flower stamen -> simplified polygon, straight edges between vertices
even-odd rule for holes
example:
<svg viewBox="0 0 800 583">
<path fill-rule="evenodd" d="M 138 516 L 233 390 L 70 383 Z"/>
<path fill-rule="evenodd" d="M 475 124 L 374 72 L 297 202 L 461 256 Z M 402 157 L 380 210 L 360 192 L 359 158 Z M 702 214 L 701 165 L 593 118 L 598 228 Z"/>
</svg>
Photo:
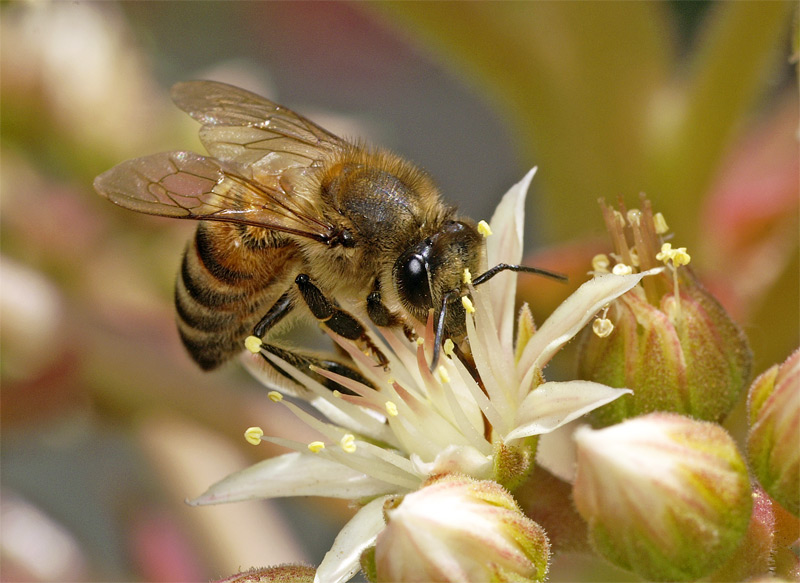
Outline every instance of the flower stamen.
<svg viewBox="0 0 800 583">
<path fill-rule="evenodd" d="M 612 273 L 616 275 L 629 275 L 633 273 L 633 268 L 630 266 L 623 263 L 618 263 L 613 266 Z"/>
<path fill-rule="evenodd" d="M 244 342 L 245 348 L 254 354 L 258 354 L 260 352 L 263 341 L 256 336 L 251 335 L 246 338 Z"/>
<path fill-rule="evenodd" d="M 469 297 L 465 296 L 464 296 L 460 299 L 462 300 L 462 304 L 467 313 L 471 314 L 475 312 L 475 308 L 472 302 Z"/>
<path fill-rule="evenodd" d="M 349 433 L 345 433 L 342 437 L 339 442 L 341 449 L 347 453 L 354 453 L 356 450 L 355 436 Z"/>
<path fill-rule="evenodd" d="M 259 427 L 256 426 L 248 428 L 244 433 L 245 440 L 249 443 L 253 445 L 259 445 L 264 434 L 264 431 Z"/>
</svg>

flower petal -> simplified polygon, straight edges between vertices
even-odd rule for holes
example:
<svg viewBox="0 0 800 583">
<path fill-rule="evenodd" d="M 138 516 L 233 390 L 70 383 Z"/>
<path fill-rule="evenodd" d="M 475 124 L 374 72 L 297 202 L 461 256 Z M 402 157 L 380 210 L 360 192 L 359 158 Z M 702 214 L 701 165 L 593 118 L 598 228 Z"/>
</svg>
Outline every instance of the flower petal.
<svg viewBox="0 0 800 583">
<path fill-rule="evenodd" d="M 570 381 L 566 382 L 550 382 L 544 383 L 529 393 L 521 403 L 517 415 L 517 426 L 505 436 L 505 441 L 549 432 L 625 394 L 633 393 L 628 389 L 615 389 L 602 384 L 585 381 Z"/>
<path fill-rule="evenodd" d="M 486 239 L 488 268 L 501 263 L 519 264 L 522 258 L 523 242 L 525 198 L 530 184 L 536 171 L 534 166 L 522 180 L 510 188 L 497 207 L 492 217 L 490 224 L 493 234 Z M 493 311 L 498 327 L 498 335 L 505 350 L 510 348 L 512 344 L 514 321 L 517 273 L 507 271 L 496 276 L 486 284 L 491 291 Z"/>
<path fill-rule="evenodd" d="M 339 498 L 354 499 L 384 494 L 393 490 L 394 486 L 368 476 L 336 462 L 318 455 L 294 452 L 268 459 L 228 476 L 210 487 L 204 494 L 188 502 L 193 505 L 202 505 L 233 502 L 259 498 L 269 498 L 312 495 Z"/>
<path fill-rule="evenodd" d="M 608 274 L 595 277 L 582 285 L 562 303 L 558 307 L 543 324 L 527 344 L 520 359 L 519 368 L 523 381 L 521 386 L 528 387 L 535 367 L 541 370 L 558 350 L 571 339 L 606 305 L 635 286 L 645 276 L 660 272 L 661 269 L 630 275 L 620 275 Z"/>
<path fill-rule="evenodd" d="M 411 459 L 421 475 L 463 474 L 479 479 L 487 479 L 491 476 L 492 462 L 489 456 L 485 455 L 473 447 L 450 445 L 442 450 L 436 457 L 433 462 L 425 463 L 417 455 L 412 454 Z"/>
<path fill-rule="evenodd" d="M 524 207 L 526 195 L 537 169 L 535 166 L 525 175 L 521 181 L 512 186 L 499 203 L 491 219 L 490 224 L 493 234 L 487 240 L 487 259 L 490 265 L 501 263 L 519 264 L 522 257 L 522 245 L 524 225 Z"/>
<path fill-rule="evenodd" d="M 536 463 L 557 477 L 570 484 L 574 482 L 576 468 L 577 454 L 574 438 L 574 433 L 581 424 L 581 421 L 575 421 L 564 425 L 548 433 L 541 435 L 536 450 Z"/>
<path fill-rule="evenodd" d="M 338 534 L 331 548 L 326 554 L 316 572 L 315 583 L 337 583 L 348 581 L 360 568 L 360 557 L 364 550 L 375 542 L 377 536 L 385 527 L 383 508 L 390 496 L 383 496 L 371 501 L 357 512 Z"/>
</svg>

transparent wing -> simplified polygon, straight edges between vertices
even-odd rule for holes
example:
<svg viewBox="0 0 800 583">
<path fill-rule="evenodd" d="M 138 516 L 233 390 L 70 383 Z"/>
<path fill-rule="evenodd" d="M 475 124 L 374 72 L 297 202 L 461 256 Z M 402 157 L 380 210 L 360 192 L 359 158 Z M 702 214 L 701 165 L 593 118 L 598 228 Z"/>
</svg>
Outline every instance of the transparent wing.
<svg viewBox="0 0 800 583">
<path fill-rule="evenodd" d="M 224 167 L 219 161 L 190 152 L 162 153 L 123 162 L 97 177 L 94 182 L 95 189 L 114 203 L 131 210 L 148 214 L 179 218 L 228 221 L 257 226 L 299 235 L 327 243 L 338 234 L 337 227 L 324 219 L 320 212 L 304 197 L 288 195 L 280 186 L 270 187 L 252 181 Z"/>
<path fill-rule="evenodd" d="M 248 91 L 222 83 L 210 81 L 191 81 L 175 84 L 171 91 L 172 98 L 179 107 L 201 123 L 200 139 L 211 155 L 218 159 L 233 162 L 257 175 L 261 173 L 277 175 L 284 169 L 294 166 L 308 167 L 316 165 L 324 156 L 341 149 L 346 145 L 344 141 L 302 116 L 282 106 Z"/>
</svg>

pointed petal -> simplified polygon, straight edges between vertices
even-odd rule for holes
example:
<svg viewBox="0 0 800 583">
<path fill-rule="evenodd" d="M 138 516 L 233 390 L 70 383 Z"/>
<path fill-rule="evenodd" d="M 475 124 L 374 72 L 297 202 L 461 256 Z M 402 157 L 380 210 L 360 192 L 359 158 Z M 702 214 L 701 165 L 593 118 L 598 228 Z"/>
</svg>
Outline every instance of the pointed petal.
<svg viewBox="0 0 800 583">
<path fill-rule="evenodd" d="M 522 258 L 523 242 L 525 197 L 537 168 L 532 168 L 522 180 L 513 186 L 504 196 L 495 211 L 490 223 L 493 234 L 487 238 L 487 263 L 490 268 L 500 263 L 519 264 Z M 494 317 L 498 326 L 499 336 L 504 349 L 510 349 L 513 333 L 517 274 L 510 271 L 498 275 L 484 285 L 489 286 L 492 299 Z"/>
<path fill-rule="evenodd" d="M 233 474 L 216 483 L 200 496 L 188 502 L 193 505 L 202 505 L 233 502 L 258 498 L 269 498 L 311 495 L 351 499 L 380 495 L 392 490 L 393 486 L 318 455 L 293 452 L 268 459 Z"/>
<path fill-rule="evenodd" d="M 519 407 L 517 418 L 517 426 L 505 436 L 505 441 L 549 432 L 623 395 L 633 393 L 628 389 L 615 389 L 602 384 L 585 381 L 570 381 L 566 382 L 546 382 L 529 393 Z"/>
<path fill-rule="evenodd" d="M 524 226 L 524 210 L 525 200 L 530 184 L 537 169 L 534 167 L 524 176 L 522 180 L 511 187 L 498 204 L 490 222 L 491 229 L 493 234 L 487 239 L 487 258 L 490 266 L 500 263 L 518 264 L 522 257 L 522 245 Z"/>
<path fill-rule="evenodd" d="M 338 583 L 347 581 L 355 575 L 360 568 L 360 558 L 363 551 L 374 543 L 377 536 L 385 527 L 383 508 L 386 501 L 391 496 L 383 496 L 373 500 L 357 512 L 338 534 L 331 549 L 326 554 L 316 572 L 315 583 Z"/>
<path fill-rule="evenodd" d="M 528 343 L 520 359 L 520 373 L 523 378 L 532 374 L 531 370 L 535 367 L 541 370 L 558 350 L 581 330 L 604 306 L 632 288 L 645 276 L 662 271 L 659 269 L 637 274 L 625 275 L 606 274 L 598 276 L 586 282 L 564 301 L 559 306 L 544 323 Z"/>
</svg>

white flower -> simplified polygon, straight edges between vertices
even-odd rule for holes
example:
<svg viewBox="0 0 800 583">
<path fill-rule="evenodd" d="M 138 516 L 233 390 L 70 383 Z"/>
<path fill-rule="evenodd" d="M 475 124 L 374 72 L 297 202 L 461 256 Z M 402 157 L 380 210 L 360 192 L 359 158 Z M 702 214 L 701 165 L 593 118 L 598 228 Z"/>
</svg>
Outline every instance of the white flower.
<svg viewBox="0 0 800 583">
<path fill-rule="evenodd" d="M 378 367 L 353 344 L 336 338 L 378 390 L 325 371 L 317 371 L 354 391 L 355 395 L 337 395 L 273 356 L 266 355 L 316 395 L 312 403 L 329 421 L 321 421 L 288 402 L 280 401 L 324 436 L 324 441 L 308 444 L 272 437 L 261 438 L 290 448 L 295 452 L 268 459 L 218 482 L 191 503 L 206 504 L 283 496 L 314 495 L 362 500 L 372 498 L 343 529 L 317 570 L 317 580 L 329 582 L 346 581 L 358 571 L 360 553 L 372 544 L 384 526 L 383 503 L 390 497 L 418 490 L 430 476 L 452 472 L 508 484 L 501 453 L 535 447 L 527 438 L 547 433 L 630 391 L 585 381 L 543 382 L 542 370 L 552 356 L 607 304 L 636 285 L 645 274 L 599 276 L 586 283 L 560 305 L 535 334 L 527 310 L 522 311 L 516 346 L 514 339 L 516 273 L 504 271 L 471 292 L 474 312 L 467 315 L 468 337 L 481 385 L 473 378 L 466 366 L 446 349 L 434 374 L 428 369 L 433 332 L 429 322 L 424 344 L 410 343 L 399 330 L 382 330 L 371 337 L 390 361 L 386 369 Z M 524 200 L 535 169 L 505 195 L 490 221 L 491 235 L 487 240 L 487 265 L 521 262 Z"/>
</svg>

